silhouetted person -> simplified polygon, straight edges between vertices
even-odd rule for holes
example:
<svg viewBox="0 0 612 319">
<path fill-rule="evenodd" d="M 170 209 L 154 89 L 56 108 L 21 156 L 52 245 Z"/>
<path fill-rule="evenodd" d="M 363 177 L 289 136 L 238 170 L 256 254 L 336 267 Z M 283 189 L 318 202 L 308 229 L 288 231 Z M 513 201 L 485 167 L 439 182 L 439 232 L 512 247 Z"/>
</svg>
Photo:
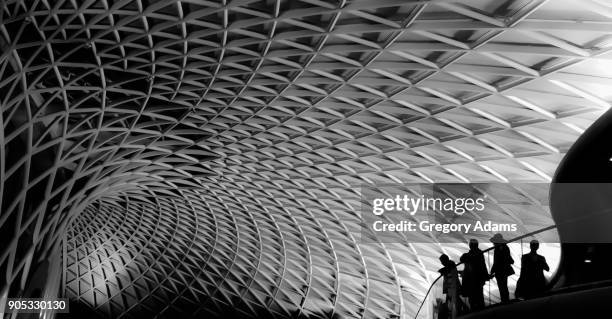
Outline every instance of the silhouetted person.
<svg viewBox="0 0 612 319">
<path fill-rule="evenodd" d="M 511 256 L 510 251 L 506 243 L 506 241 L 501 234 L 497 233 L 490 240 L 494 245 L 494 251 L 493 264 L 491 268 L 490 277 L 491 278 L 495 277 L 499 290 L 501 303 L 509 301 L 509 293 L 507 283 L 507 278 L 515 273 L 512 267 L 514 261 Z"/>
<path fill-rule="evenodd" d="M 527 299 L 535 297 L 543 293 L 545 288 L 546 282 L 544 271 L 548 271 L 550 270 L 545 258 L 537 253 L 539 246 L 539 242 L 533 239 L 530 243 L 530 253 L 523 255 L 521 259 L 521 268 L 520 275 L 515 293 L 516 297 L 522 297 Z"/>
<path fill-rule="evenodd" d="M 463 290 L 463 295 L 468 297 L 471 311 L 476 311 L 484 308 L 484 302 L 483 287 L 485 283 L 489 278 L 488 271 L 485 262 L 483 252 L 478 247 L 478 241 L 472 238 L 469 243 L 470 250 L 461 256 L 460 261 L 464 263 L 463 278 L 462 286 Z"/>
<path fill-rule="evenodd" d="M 442 311 L 440 312 L 438 318 L 456 318 L 458 314 L 458 301 L 459 297 L 460 283 L 456 266 L 456 263 L 449 258 L 446 254 L 442 254 L 439 259 L 443 267 L 437 271 L 443 276 L 443 292 L 446 296 L 445 306 L 446 304 L 446 312 Z"/>
</svg>

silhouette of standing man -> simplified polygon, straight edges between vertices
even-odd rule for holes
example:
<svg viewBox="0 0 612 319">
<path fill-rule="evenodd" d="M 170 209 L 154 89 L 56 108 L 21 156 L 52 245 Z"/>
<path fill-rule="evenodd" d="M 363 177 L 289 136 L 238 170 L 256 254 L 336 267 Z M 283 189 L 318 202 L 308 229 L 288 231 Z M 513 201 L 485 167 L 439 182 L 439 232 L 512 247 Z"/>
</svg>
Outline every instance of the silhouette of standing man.
<svg viewBox="0 0 612 319">
<path fill-rule="evenodd" d="M 463 295 L 468 297 L 471 312 L 484 308 L 484 303 L 483 286 L 489 277 L 482 250 L 478 249 L 478 241 L 472 238 L 469 242 L 469 252 L 465 253 L 461 256 L 460 261 L 464 263 L 463 278 L 462 286 L 463 290 Z"/>
<path fill-rule="evenodd" d="M 451 260 L 446 254 L 442 254 L 439 258 L 440 262 L 444 267 L 437 271 L 443 276 L 443 292 L 446 296 L 446 302 L 445 300 L 447 314 L 439 314 L 438 318 L 456 318 L 458 315 L 458 303 L 460 284 L 455 262 Z"/>
<path fill-rule="evenodd" d="M 530 243 L 530 253 L 523 255 L 521 259 L 521 270 L 515 293 L 516 297 L 522 297 L 527 299 L 536 297 L 544 292 L 546 283 L 544 272 L 550 270 L 545 258 L 537 253 L 539 246 L 539 242 L 533 239 Z"/>
<path fill-rule="evenodd" d="M 494 251 L 493 264 L 491 268 L 490 278 L 495 277 L 499 289 L 500 297 L 502 303 L 509 301 L 509 293 L 507 283 L 507 278 L 515 273 L 512 267 L 514 261 L 506 244 L 506 241 L 500 233 L 496 233 L 490 240 L 494 245 Z"/>
</svg>

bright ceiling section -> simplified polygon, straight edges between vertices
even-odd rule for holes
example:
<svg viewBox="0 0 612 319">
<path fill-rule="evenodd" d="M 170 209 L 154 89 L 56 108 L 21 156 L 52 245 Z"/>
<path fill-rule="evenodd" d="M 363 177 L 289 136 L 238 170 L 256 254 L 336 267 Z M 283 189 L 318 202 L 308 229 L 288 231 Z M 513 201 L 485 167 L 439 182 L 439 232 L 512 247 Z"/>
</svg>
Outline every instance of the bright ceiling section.
<svg viewBox="0 0 612 319">
<path fill-rule="evenodd" d="M 158 314 L 168 317 L 193 313 L 209 316 L 235 310 L 247 315 L 333 314 L 361 318 L 411 318 L 438 268 L 437 256 L 444 250 L 456 257 L 459 248 L 433 244 L 362 244 L 359 239 L 359 186 L 365 183 L 500 182 L 549 182 L 558 163 L 573 142 L 612 102 L 612 6 L 604 1 L 504 1 L 314 0 L 160 1 L 4 1 L 0 23 L 1 159 L 0 270 L 7 288 L 28 275 L 31 257 L 49 255 L 55 241 L 64 239 L 64 293 L 103 315 L 134 317 Z"/>
</svg>

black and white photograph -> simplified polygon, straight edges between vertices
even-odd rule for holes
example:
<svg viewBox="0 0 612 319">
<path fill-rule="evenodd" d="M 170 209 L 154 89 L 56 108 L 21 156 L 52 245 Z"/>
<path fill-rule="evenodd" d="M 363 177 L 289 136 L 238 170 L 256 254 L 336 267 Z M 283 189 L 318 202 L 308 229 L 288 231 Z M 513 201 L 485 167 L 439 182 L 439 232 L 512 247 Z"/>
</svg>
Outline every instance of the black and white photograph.
<svg viewBox="0 0 612 319">
<path fill-rule="evenodd" d="M 612 0 L 0 0 L 0 319 L 234 319 L 467 319 L 612 318 Z"/>
</svg>

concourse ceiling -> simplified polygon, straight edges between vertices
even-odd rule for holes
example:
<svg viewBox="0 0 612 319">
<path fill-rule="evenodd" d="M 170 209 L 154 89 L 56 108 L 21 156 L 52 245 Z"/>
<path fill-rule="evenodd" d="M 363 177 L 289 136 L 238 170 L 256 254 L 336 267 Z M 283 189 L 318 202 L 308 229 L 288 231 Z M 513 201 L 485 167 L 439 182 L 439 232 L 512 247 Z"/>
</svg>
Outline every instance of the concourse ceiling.
<svg viewBox="0 0 612 319">
<path fill-rule="evenodd" d="M 344 318 L 412 318 L 439 268 L 437 257 L 444 251 L 456 259 L 465 245 L 399 243 L 366 245 L 360 241 L 360 187 L 365 184 L 414 183 L 549 182 L 568 147 L 612 104 L 612 4 L 602 0 L 544 0 L 481 1 L 391 0 L 81 1 L 2 1 L 0 21 L 0 92 L 2 129 L 0 133 L 0 270 L 3 276 L 0 296 L 31 274 L 30 264 L 62 250 L 62 293 L 103 317 L 212 317 L 237 312 L 245 316 L 338 316 Z M 549 215 L 537 216 L 540 224 L 553 224 Z"/>
</svg>

